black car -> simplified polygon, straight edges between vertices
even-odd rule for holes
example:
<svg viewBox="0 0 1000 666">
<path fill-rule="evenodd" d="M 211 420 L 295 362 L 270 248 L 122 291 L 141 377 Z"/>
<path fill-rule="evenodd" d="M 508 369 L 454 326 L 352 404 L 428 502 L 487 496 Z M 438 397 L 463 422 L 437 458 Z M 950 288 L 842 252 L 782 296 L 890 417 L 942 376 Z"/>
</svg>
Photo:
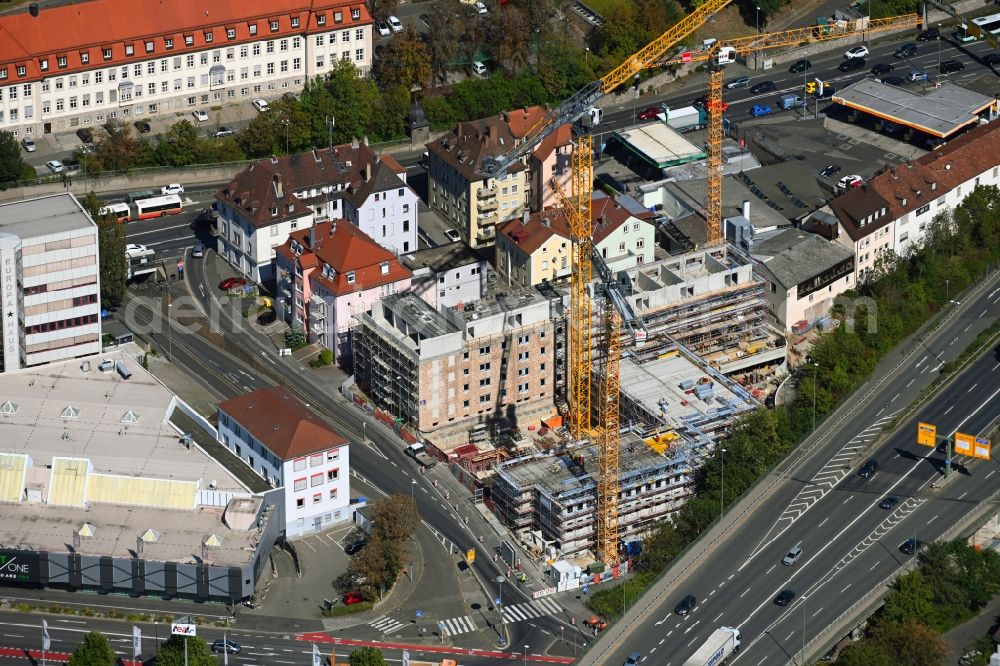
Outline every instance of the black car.
<svg viewBox="0 0 1000 666">
<path fill-rule="evenodd" d="M 835 164 L 830 164 L 822 170 L 820 175 L 827 178 L 830 178 L 840 173 L 842 169 L 841 165 Z"/>
<path fill-rule="evenodd" d="M 213 652 L 217 653 L 226 652 L 232 654 L 239 654 L 241 651 L 241 645 L 231 640 L 216 639 L 212 644 L 211 648 Z"/>
<path fill-rule="evenodd" d="M 684 617 L 694 610 L 697 604 L 697 599 L 692 595 L 688 594 L 679 602 L 675 608 L 675 613 Z"/>
<path fill-rule="evenodd" d="M 693 100 L 692 103 L 693 106 L 701 108 L 705 108 L 709 100 L 709 95 L 705 94 L 698 97 Z"/>
<path fill-rule="evenodd" d="M 1000 64 L 1000 53 L 990 53 L 983 57 L 982 62 L 985 65 L 989 67 L 994 67 Z"/>
<path fill-rule="evenodd" d="M 899 501 L 896 497 L 892 496 L 888 496 L 880 502 L 879 507 L 886 510 L 891 510 L 895 508 Z"/>
<path fill-rule="evenodd" d="M 79 171 L 81 167 L 80 161 L 74 158 L 67 158 L 60 161 L 67 172 L 72 172 Z"/>
<path fill-rule="evenodd" d="M 772 81 L 763 81 L 756 84 L 750 88 L 750 92 L 755 95 L 776 90 L 776 84 Z"/>
<path fill-rule="evenodd" d="M 942 74 L 946 74 L 955 73 L 964 70 L 964 64 L 957 60 L 951 59 L 940 62 L 939 71 Z"/>
<path fill-rule="evenodd" d="M 915 550 L 919 548 L 921 544 L 918 540 L 912 538 L 906 540 L 899 546 L 899 550 L 903 553 L 907 555 L 914 555 Z"/>
<path fill-rule="evenodd" d="M 877 63 L 871 67 L 871 73 L 877 76 L 888 73 L 892 72 L 894 68 L 892 64 L 888 63 Z"/>
<path fill-rule="evenodd" d="M 780 606 L 788 606 L 794 599 L 796 595 L 794 591 L 790 589 L 785 589 L 778 594 L 774 599 L 774 603 Z"/>
<path fill-rule="evenodd" d="M 907 82 L 903 77 L 895 76 L 889 76 L 881 79 L 881 83 L 888 85 L 897 86 L 897 87 L 905 85 Z"/>
<path fill-rule="evenodd" d="M 789 71 L 791 73 L 801 73 L 810 70 L 812 67 L 810 60 L 805 59 L 798 60 L 790 66 Z"/>
<path fill-rule="evenodd" d="M 853 58 L 842 61 L 838 66 L 838 71 L 844 72 L 855 71 L 866 67 L 866 62 L 864 58 Z"/>
<path fill-rule="evenodd" d="M 916 38 L 917 41 L 931 41 L 940 39 L 940 31 L 936 28 L 930 28 L 920 33 Z"/>
<path fill-rule="evenodd" d="M 76 131 L 76 134 L 80 140 L 84 143 L 88 144 L 93 142 L 93 133 L 92 129 L 88 128 L 81 128 Z"/>
<path fill-rule="evenodd" d="M 363 549 L 367 542 L 363 539 L 358 539 L 347 545 L 344 549 L 346 554 L 353 555 L 359 552 Z"/>
<path fill-rule="evenodd" d="M 909 58 L 915 56 L 917 52 L 917 45 L 914 43 L 908 43 L 901 46 L 893 53 L 896 58 Z"/>
<path fill-rule="evenodd" d="M 150 126 L 148 122 L 142 121 L 137 121 L 133 124 L 139 133 L 146 133 L 150 132 Z"/>
<path fill-rule="evenodd" d="M 859 471 L 858 474 L 861 478 L 869 479 L 873 478 L 877 474 L 879 467 L 878 462 L 873 459 L 866 462 Z"/>
</svg>

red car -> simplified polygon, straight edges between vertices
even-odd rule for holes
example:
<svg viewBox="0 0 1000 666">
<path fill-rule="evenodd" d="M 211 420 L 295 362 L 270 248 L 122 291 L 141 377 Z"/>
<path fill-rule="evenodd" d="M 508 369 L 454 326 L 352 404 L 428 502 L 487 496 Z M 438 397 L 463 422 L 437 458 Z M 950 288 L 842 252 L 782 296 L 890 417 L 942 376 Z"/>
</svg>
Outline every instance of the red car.
<svg viewBox="0 0 1000 666">
<path fill-rule="evenodd" d="M 661 109 L 657 107 L 649 107 L 639 112 L 637 116 L 639 120 L 656 120 L 658 115 L 658 114 L 662 113 Z"/>
<path fill-rule="evenodd" d="M 342 600 L 345 605 L 351 605 L 361 603 L 365 601 L 364 597 L 358 592 L 349 592 L 344 595 Z"/>
<path fill-rule="evenodd" d="M 225 278 L 220 284 L 219 287 L 221 290 L 228 291 L 238 287 L 246 286 L 247 282 L 244 278 L 236 277 Z"/>
</svg>

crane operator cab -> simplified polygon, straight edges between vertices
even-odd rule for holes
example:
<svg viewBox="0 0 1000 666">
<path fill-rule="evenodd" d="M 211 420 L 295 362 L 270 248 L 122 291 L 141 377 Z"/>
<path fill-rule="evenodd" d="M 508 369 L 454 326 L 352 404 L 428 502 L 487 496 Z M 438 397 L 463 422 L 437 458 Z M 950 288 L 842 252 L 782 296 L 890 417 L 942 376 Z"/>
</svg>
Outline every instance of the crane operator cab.
<svg viewBox="0 0 1000 666">
<path fill-rule="evenodd" d="M 730 46 L 721 46 L 716 52 L 713 59 L 714 64 L 718 66 L 726 65 L 736 61 L 737 52 L 735 48 Z"/>
</svg>

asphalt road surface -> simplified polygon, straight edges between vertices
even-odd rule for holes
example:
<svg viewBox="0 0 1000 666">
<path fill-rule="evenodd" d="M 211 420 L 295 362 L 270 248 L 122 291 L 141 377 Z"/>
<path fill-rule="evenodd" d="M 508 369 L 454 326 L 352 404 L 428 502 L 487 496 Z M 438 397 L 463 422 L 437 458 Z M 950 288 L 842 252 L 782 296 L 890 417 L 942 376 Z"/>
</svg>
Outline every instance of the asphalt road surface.
<svg viewBox="0 0 1000 666">
<path fill-rule="evenodd" d="M 865 404 L 854 412 L 775 492 L 752 513 L 668 595 L 652 607 L 602 663 L 621 664 L 629 652 L 640 651 L 646 663 L 676 666 L 684 662 L 719 626 L 737 626 L 743 631 L 743 647 L 733 663 L 757 665 L 799 662 L 801 647 L 910 559 L 898 547 L 910 537 L 926 543 L 945 535 L 958 521 L 997 490 L 997 455 L 987 462 L 958 457 L 950 480 L 936 491 L 930 485 L 942 477 L 945 454 L 916 444 L 916 421 L 933 423 L 942 437 L 958 431 L 977 436 L 991 432 L 1000 418 L 1000 357 L 992 350 L 967 368 L 934 400 L 900 423 L 899 428 L 869 452 L 883 430 L 936 375 L 941 364 L 954 358 L 976 335 L 1000 317 L 1000 289 L 996 280 L 960 306 L 939 334 L 905 360 L 899 372 L 879 388 Z M 684 618 L 673 614 L 673 606 L 687 593 L 699 599 L 696 611 Z M 873 478 L 861 479 L 857 470 L 867 459 L 877 460 L 881 469 Z M 780 607 L 773 602 L 777 594 L 788 588 L 798 595 L 789 607 Z M 781 559 L 795 545 L 804 551 L 796 565 L 782 566 Z M 891 511 L 878 507 L 890 495 L 900 501 Z"/>
</svg>

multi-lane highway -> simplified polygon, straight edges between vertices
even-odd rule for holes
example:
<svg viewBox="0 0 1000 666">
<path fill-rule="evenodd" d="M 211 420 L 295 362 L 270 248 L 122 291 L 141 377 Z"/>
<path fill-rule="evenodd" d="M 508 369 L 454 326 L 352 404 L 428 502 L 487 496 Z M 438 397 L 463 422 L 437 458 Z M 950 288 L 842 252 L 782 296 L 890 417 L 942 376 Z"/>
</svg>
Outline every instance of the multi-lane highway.
<svg viewBox="0 0 1000 666">
<path fill-rule="evenodd" d="M 974 362 L 937 396 L 910 415 L 905 408 L 938 373 L 939 369 L 1000 315 L 1000 282 L 995 277 L 958 306 L 945 324 L 904 358 L 891 376 L 876 377 L 862 392 L 868 399 L 850 415 L 819 433 L 819 446 L 780 480 L 771 494 L 660 598 L 612 643 L 597 646 L 583 663 L 621 663 L 630 651 L 641 651 L 647 663 L 679 666 L 720 626 L 737 626 L 743 631 L 743 648 L 734 662 L 750 664 L 800 663 L 799 651 L 815 636 L 897 570 L 909 557 L 899 549 L 908 538 L 927 543 L 949 533 L 955 524 L 996 491 L 997 460 L 975 461 L 960 457 L 950 479 L 936 490 L 931 484 L 941 479 L 945 454 L 915 444 L 917 420 L 934 423 L 942 437 L 958 431 L 981 436 L 996 428 L 1000 419 L 1000 363 L 992 350 Z M 696 611 L 684 618 L 673 614 L 674 605 L 687 593 L 700 599 Z M 857 475 L 861 465 L 871 458 L 881 465 L 877 474 L 867 480 Z M 794 602 L 785 608 L 773 603 L 777 594 L 787 588 L 797 593 Z M 783 556 L 796 545 L 804 552 L 793 566 L 781 565 Z M 883 434 L 885 426 L 902 416 L 906 416 L 892 435 Z M 878 505 L 888 496 L 900 501 L 888 511 Z"/>
</svg>

